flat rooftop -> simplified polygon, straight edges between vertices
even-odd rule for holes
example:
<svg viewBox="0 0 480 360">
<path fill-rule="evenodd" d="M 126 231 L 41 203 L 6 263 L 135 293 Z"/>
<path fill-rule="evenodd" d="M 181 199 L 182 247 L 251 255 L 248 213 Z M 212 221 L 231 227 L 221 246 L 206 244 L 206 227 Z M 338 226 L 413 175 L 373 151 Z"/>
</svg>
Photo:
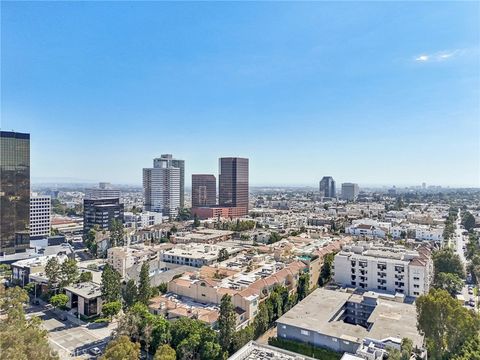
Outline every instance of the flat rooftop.
<svg viewBox="0 0 480 360">
<path fill-rule="evenodd" d="M 70 286 L 65 287 L 64 289 L 72 293 L 87 299 L 91 299 L 96 298 L 101 296 L 101 289 L 100 285 L 93 282 L 83 282 L 85 283 L 81 283 Z"/>
<path fill-rule="evenodd" d="M 271 346 L 267 345 L 260 344 L 254 341 L 250 341 L 235 353 L 227 359 L 232 360 L 313 360 L 313 358 L 303 355 L 296 353 Z"/>
<path fill-rule="evenodd" d="M 368 330 L 361 326 L 347 323 L 342 320 L 341 314 L 347 301 L 360 302 L 363 296 L 339 291 L 327 290 L 322 288 L 316 290 L 301 302 L 276 321 L 280 324 L 284 324 L 347 340 L 358 342 L 365 338 L 380 340 L 390 337 L 401 339 L 408 336 L 418 348 L 422 346 L 423 338 L 418 332 L 416 326 L 416 309 L 414 305 L 391 301 L 378 298 L 378 303 L 367 321 L 374 324 Z"/>
</svg>

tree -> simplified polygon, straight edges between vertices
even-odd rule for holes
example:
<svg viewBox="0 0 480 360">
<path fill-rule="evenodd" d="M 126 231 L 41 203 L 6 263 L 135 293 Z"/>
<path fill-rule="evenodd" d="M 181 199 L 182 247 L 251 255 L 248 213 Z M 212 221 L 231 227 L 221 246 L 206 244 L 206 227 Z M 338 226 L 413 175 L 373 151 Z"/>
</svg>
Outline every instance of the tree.
<svg viewBox="0 0 480 360">
<path fill-rule="evenodd" d="M 41 321 L 38 317 L 34 317 L 29 320 L 25 319 L 24 305 L 28 300 L 28 294 L 22 289 L 17 287 L 6 289 L 0 283 L 0 309 L 5 312 L 2 316 L 0 323 L 0 353 L 2 359 L 27 359 L 50 360 L 58 360 L 58 355 L 49 347 L 47 331 L 41 328 Z"/>
<path fill-rule="evenodd" d="M 140 277 L 138 289 L 138 301 L 146 305 L 148 305 L 151 293 L 150 283 L 149 270 L 150 269 L 148 261 L 145 261 L 142 265 L 140 273 Z"/>
<path fill-rule="evenodd" d="M 200 226 L 201 224 L 199 219 L 198 218 L 197 214 L 194 214 L 194 216 L 193 227 L 196 228 Z"/>
<path fill-rule="evenodd" d="M 97 244 L 95 240 L 96 240 L 96 230 L 93 228 L 88 231 L 87 235 L 84 236 L 84 242 L 85 246 L 89 249 L 92 254 L 95 255 L 97 254 Z"/>
<path fill-rule="evenodd" d="M 475 334 L 471 337 L 464 343 L 455 356 L 453 356 L 451 360 L 480 360 L 480 334 Z"/>
<path fill-rule="evenodd" d="M 102 308 L 102 312 L 106 317 L 111 318 L 115 315 L 118 314 L 121 308 L 121 304 L 120 301 L 112 301 L 114 302 L 110 302 L 103 304 Z"/>
<path fill-rule="evenodd" d="M 298 301 L 300 301 L 306 297 L 308 295 L 309 291 L 309 275 L 307 272 L 300 275 L 297 286 Z"/>
<path fill-rule="evenodd" d="M 466 211 L 463 215 L 461 221 L 461 223 L 466 230 L 469 231 L 473 228 L 474 228 L 476 223 L 475 218 L 470 212 Z"/>
<path fill-rule="evenodd" d="M 92 273 L 89 271 L 83 271 L 85 272 L 81 272 L 78 281 L 79 283 L 92 281 L 93 277 Z"/>
<path fill-rule="evenodd" d="M 220 312 L 219 317 L 217 322 L 219 331 L 219 339 L 221 347 L 224 351 L 231 352 L 232 348 L 232 344 L 233 336 L 235 332 L 236 324 L 236 317 L 235 308 L 232 302 L 231 295 L 225 294 L 221 299 L 220 308 Z"/>
<path fill-rule="evenodd" d="M 69 300 L 68 296 L 64 294 L 58 294 L 51 297 L 50 300 L 51 305 L 55 307 L 53 308 L 57 308 L 64 309 Z"/>
<path fill-rule="evenodd" d="M 165 294 L 168 290 L 168 283 L 164 282 L 162 283 L 158 286 L 158 289 L 161 294 Z"/>
<path fill-rule="evenodd" d="M 465 308 L 445 290 L 431 289 L 429 293 L 418 297 L 416 301 L 417 313 L 417 327 L 425 336 L 429 358 L 434 359 L 442 359 L 451 358 L 473 334 L 477 334 L 480 328 L 480 322 L 477 314 Z"/>
<path fill-rule="evenodd" d="M 57 258 L 55 257 L 51 257 L 47 262 L 45 268 L 45 276 L 47 277 L 48 281 L 48 286 L 50 290 L 51 290 L 57 287 L 60 281 L 60 265 Z"/>
<path fill-rule="evenodd" d="M 170 346 L 168 344 L 164 344 L 157 349 L 154 358 L 154 360 L 176 360 L 176 353 L 174 349 Z"/>
<path fill-rule="evenodd" d="M 122 221 L 118 219 L 113 219 L 110 225 L 110 241 L 111 247 L 122 246 L 124 246 L 124 229 Z"/>
<path fill-rule="evenodd" d="M 235 332 L 232 342 L 232 348 L 233 346 L 232 352 L 236 352 L 237 351 L 254 338 L 254 329 L 253 325 L 249 325 L 244 328 L 239 330 L 240 331 Z"/>
<path fill-rule="evenodd" d="M 335 254 L 336 253 L 330 253 L 325 255 L 323 264 L 322 265 L 319 280 L 319 286 L 323 286 L 329 282 L 331 280 L 332 276 L 332 271 Z"/>
<path fill-rule="evenodd" d="M 138 360 L 140 356 L 140 343 L 134 343 L 126 336 L 121 336 L 111 341 L 109 344 L 108 344 L 104 355 L 99 359 L 106 360 Z"/>
<path fill-rule="evenodd" d="M 125 288 L 123 290 L 123 298 L 126 309 L 127 308 L 131 307 L 137 300 L 138 293 L 137 291 L 137 287 L 134 280 L 133 279 L 129 279 L 126 284 Z"/>
<path fill-rule="evenodd" d="M 458 275 L 461 279 L 465 278 L 465 272 L 461 261 L 459 256 L 452 251 L 454 250 L 447 248 L 434 252 L 433 257 L 435 275 L 435 279 L 439 273 L 450 273 Z"/>
<path fill-rule="evenodd" d="M 451 296 L 455 296 L 456 294 L 460 292 L 463 286 L 463 282 L 458 275 L 451 273 L 445 273 L 441 272 L 436 276 L 434 284 L 433 284 L 435 288 L 440 289 L 446 290 Z"/>
<path fill-rule="evenodd" d="M 221 262 L 227 260 L 229 258 L 229 254 L 227 250 L 228 249 L 222 248 L 219 250 L 218 257 L 218 262 Z"/>
<path fill-rule="evenodd" d="M 60 283 L 60 287 L 64 288 L 62 287 L 68 286 L 76 282 L 78 278 L 78 269 L 76 261 L 73 259 L 67 259 L 61 264 L 60 269 L 61 272 L 60 277 L 61 281 Z"/>
<path fill-rule="evenodd" d="M 267 243 L 270 244 L 276 243 L 277 242 L 281 240 L 283 238 L 276 232 L 271 232 Z"/>
<path fill-rule="evenodd" d="M 254 337 L 257 338 L 261 335 L 268 329 L 269 325 L 269 319 L 268 310 L 266 306 L 265 301 L 258 306 L 258 311 L 257 315 L 254 319 L 253 325 L 254 329 Z"/>
<path fill-rule="evenodd" d="M 119 273 L 110 265 L 106 264 L 103 271 L 102 276 L 102 280 L 101 289 L 103 301 L 110 302 L 116 301 L 120 299 L 121 289 L 121 277 Z"/>
</svg>

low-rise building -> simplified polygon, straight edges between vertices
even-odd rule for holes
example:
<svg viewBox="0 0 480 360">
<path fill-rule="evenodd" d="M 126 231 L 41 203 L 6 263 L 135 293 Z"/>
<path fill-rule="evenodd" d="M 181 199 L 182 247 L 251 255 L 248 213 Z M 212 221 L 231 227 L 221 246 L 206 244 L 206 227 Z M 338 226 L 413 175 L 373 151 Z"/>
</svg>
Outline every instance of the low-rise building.
<svg viewBox="0 0 480 360">
<path fill-rule="evenodd" d="M 100 314 L 102 309 L 101 287 L 99 284 L 92 282 L 84 282 L 65 287 L 64 290 L 69 299 L 67 305 L 68 308 L 79 313 L 78 314 L 87 318 L 95 317 Z"/>
<path fill-rule="evenodd" d="M 164 262 L 197 267 L 201 267 L 205 265 L 211 265 L 218 260 L 219 252 L 222 249 L 226 249 L 229 254 L 232 254 L 241 251 L 241 248 L 223 247 L 212 245 L 207 245 L 195 243 L 190 243 L 188 244 L 180 244 L 169 250 L 164 251 L 161 255 L 161 257 Z"/>
<path fill-rule="evenodd" d="M 233 231 L 202 228 L 200 229 L 196 229 L 190 232 L 178 232 L 171 235 L 170 240 L 173 243 L 198 243 L 213 244 L 231 239 L 234 233 Z"/>
<path fill-rule="evenodd" d="M 414 305 L 382 299 L 373 293 L 366 293 L 362 295 L 319 288 L 277 320 L 277 336 L 281 339 L 291 340 L 306 343 L 340 352 L 356 353 L 366 339 L 376 342 L 379 348 L 393 347 L 399 349 L 403 338 L 408 338 L 412 340 L 414 346 L 420 348 L 423 344 L 423 337 L 418 331 L 416 325 L 416 309 Z"/>
</svg>

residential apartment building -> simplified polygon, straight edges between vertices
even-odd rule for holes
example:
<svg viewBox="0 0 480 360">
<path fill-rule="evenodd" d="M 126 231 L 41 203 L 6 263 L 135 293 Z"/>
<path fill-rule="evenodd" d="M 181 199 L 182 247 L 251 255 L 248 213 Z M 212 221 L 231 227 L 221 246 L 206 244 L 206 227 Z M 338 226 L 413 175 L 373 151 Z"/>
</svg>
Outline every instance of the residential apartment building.
<svg viewBox="0 0 480 360">
<path fill-rule="evenodd" d="M 211 265 L 216 262 L 217 262 L 220 249 L 225 248 L 230 255 L 241 250 L 239 249 L 228 247 L 221 247 L 213 245 L 206 245 L 194 243 L 189 244 L 180 244 L 171 249 L 166 251 L 161 254 L 161 260 L 168 263 L 172 263 L 182 265 L 186 265 L 194 267 L 201 267 L 207 265 Z"/>
<path fill-rule="evenodd" d="M 124 214 L 124 223 L 126 228 L 131 228 L 140 229 L 149 227 L 163 223 L 163 217 L 161 213 L 144 211 L 140 213 L 126 212 Z"/>
<path fill-rule="evenodd" d="M 243 215 L 248 214 L 249 204 L 249 160 L 245 158 L 231 157 L 219 158 L 219 203 L 220 207 L 235 207 L 241 209 L 244 213 Z"/>
<path fill-rule="evenodd" d="M 342 250 L 335 256 L 334 265 L 334 279 L 336 283 L 349 287 L 356 287 L 367 290 L 399 294 L 411 297 L 416 297 L 429 291 L 433 275 L 433 263 L 430 252 L 426 247 L 419 247 L 416 251 L 397 246 L 393 247 L 363 242 L 357 244 L 344 246 Z"/>
<path fill-rule="evenodd" d="M 192 208 L 213 206 L 216 205 L 216 179 L 214 175 L 204 174 L 192 174 Z"/>
<path fill-rule="evenodd" d="M 389 300 L 381 298 L 375 293 L 367 292 L 362 295 L 319 288 L 312 293 L 277 320 L 277 338 L 305 343 L 343 353 L 344 352 L 355 354 L 363 351 L 363 344 L 368 345 L 370 352 L 378 352 L 379 357 L 369 357 L 377 359 L 384 358 L 387 348 L 393 348 L 400 349 L 402 337 L 412 340 L 414 346 L 419 348 L 423 347 L 423 336 L 418 332 L 416 324 L 416 309 L 414 305 Z"/>
<path fill-rule="evenodd" d="M 166 167 L 172 167 L 180 169 L 180 180 L 179 184 L 180 194 L 180 208 L 184 208 L 184 204 L 185 182 L 185 161 L 178 159 L 174 159 L 171 154 L 161 154 L 160 158 L 154 159 L 154 168 L 156 165 L 163 166 L 159 164 L 167 162 L 168 166 Z"/>
<path fill-rule="evenodd" d="M 335 198 L 336 196 L 336 188 L 334 179 L 330 176 L 324 176 L 321 180 L 319 184 L 319 190 L 321 197 L 331 198 Z"/>
<path fill-rule="evenodd" d="M 30 239 L 33 240 L 43 238 L 50 236 L 51 226 L 51 197 L 46 195 L 32 194 L 30 198 Z"/>
<path fill-rule="evenodd" d="M 0 131 L 0 240 L 0 255 L 11 254 L 17 252 L 25 252 L 29 245 L 30 192 L 30 135 L 26 133 Z"/>
<path fill-rule="evenodd" d="M 342 199 L 348 201 L 356 201 L 359 193 L 359 188 L 358 184 L 352 183 L 342 183 L 341 194 Z"/>
<path fill-rule="evenodd" d="M 143 184 L 145 203 L 144 207 L 146 211 L 158 212 L 170 217 L 176 217 L 181 207 L 182 190 L 181 173 L 184 168 L 175 167 L 171 155 L 162 155 L 162 157 L 154 159 L 154 168 L 143 168 Z M 174 163 L 179 165 L 178 160 Z"/>
</svg>

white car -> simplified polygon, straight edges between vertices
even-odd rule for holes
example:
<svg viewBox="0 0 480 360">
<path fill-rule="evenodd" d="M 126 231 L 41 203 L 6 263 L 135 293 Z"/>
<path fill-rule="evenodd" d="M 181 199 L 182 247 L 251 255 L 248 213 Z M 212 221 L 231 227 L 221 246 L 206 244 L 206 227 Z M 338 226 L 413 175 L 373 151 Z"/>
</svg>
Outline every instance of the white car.
<svg viewBox="0 0 480 360">
<path fill-rule="evenodd" d="M 93 347 L 95 348 L 90 349 L 90 353 L 94 355 L 99 355 L 101 354 L 101 350 L 97 347 Z"/>
</svg>

